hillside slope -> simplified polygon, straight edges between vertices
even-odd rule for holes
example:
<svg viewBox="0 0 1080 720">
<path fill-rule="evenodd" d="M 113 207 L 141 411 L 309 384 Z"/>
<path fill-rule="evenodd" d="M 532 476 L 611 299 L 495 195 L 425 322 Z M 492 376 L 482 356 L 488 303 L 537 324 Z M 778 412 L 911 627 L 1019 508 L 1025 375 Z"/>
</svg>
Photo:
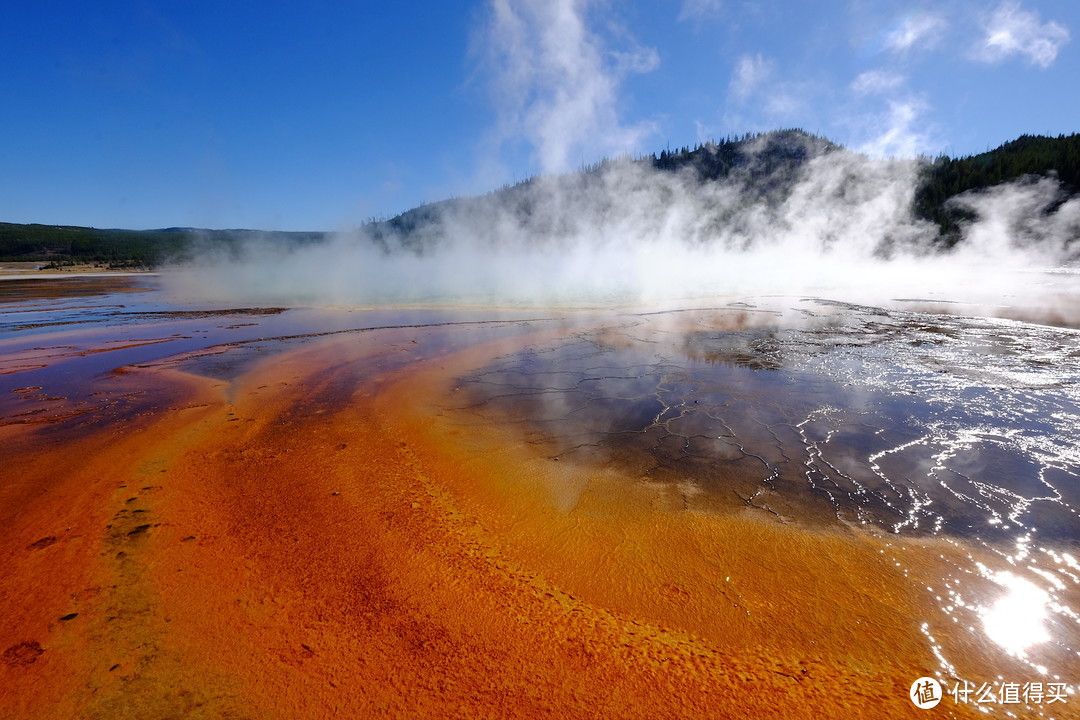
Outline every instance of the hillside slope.
<svg viewBox="0 0 1080 720">
<path fill-rule="evenodd" d="M 646 211 L 649 202 L 663 203 L 691 188 L 706 188 L 723 201 L 701 204 L 700 237 L 708 239 L 710 231 L 739 231 L 724 225 L 735 221 L 735 210 L 759 202 L 766 208 L 786 201 L 813 161 L 846 150 L 828 140 L 795 128 L 726 139 L 640 157 L 606 160 L 571 174 L 535 178 L 476 197 L 450 199 L 417 207 L 388 220 L 368 223 L 360 233 L 387 251 L 402 249 L 422 254 L 439 245 L 446 233 L 446 224 L 466 218 L 473 232 L 489 218 L 511 224 L 532 238 L 566 235 L 582 215 L 589 214 L 599 222 L 616 223 L 626 198 L 642 197 Z M 957 243 L 965 223 L 975 219 L 969 203 L 958 201 L 1014 181 L 1054 178 L 1060 182 L 1056 195 L 1040 212 L 1052 213 L 1080 191 L 1080 134 L 1052 138 L 1026 135 L 985 153 L 956 159 L 944 156 L 922 161 L 910 207 L 914 218 L 937 225 L 935 244 L 945 249 Z M 213 248 L 232 248 L 257 237 L 279 244 L 299 245 L 326 241 L 330 232 L 272 232 L 178 228 L 145 231 L 31 224 L 0 223 L 0 260 L 106 264 L 115 267 L 153 267 Z M 721 198 L 718 188 L 735 188 L 738 198 Z M 492 227 L 491 233 L 506 231 L 506 227 Z M 860 182 L 855 174 L 843 182 Z"/>
</svg>

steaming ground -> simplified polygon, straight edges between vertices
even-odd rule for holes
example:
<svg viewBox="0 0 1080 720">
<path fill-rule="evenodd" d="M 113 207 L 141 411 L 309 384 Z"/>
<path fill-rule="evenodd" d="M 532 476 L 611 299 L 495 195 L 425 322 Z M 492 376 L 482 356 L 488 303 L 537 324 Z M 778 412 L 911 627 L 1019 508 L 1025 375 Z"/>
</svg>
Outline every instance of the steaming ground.
<svg viewBox="0 0 1080 720">
<path fill-rule="evenodd" d="M 588 244 L 577 225 L 519 223 L 516 253 L 448 232 L 448 217 L 427 238 L 384 255 L 375 237 L 282 252 L 253 245 L 237 257 L 164 277 L 199 303 L 163 303 L 150 277 L 12 282 L 0 329 L 0 537 L 11 579 L 0 587 L 0 705 L 21 717 L 126 717 L 122 708 L 182 715 L 196 703 L 214 715 L 907 716 L 912 677 L 937 676 L 950 686 L 979 687 L 986 681 L 1059 683 L 1074 695 L 1078 647 L 1078 331 L 969 316 L 979 310 L 934 302 L 958 296 L 949 278 L 984 279 L 964 287 L 1000 306 L 1041 297 L 1056 312 L 1076 302 L 1077 273 L 834 245 L 792 257 L 795 229 L 750 251 L 661 234 L 653 224 L 634 239 Z M 621 313 L 384 308 L 367 310 L 284 309 L 305 302 L 418 302 L 435 294 L 459 303 L 628 299 L 646 309 Z M 864 293 L 889 298 L 904 310 L 837 303 L 819 296 Z M 623 262 L 640 272 L 629 281 L 589 262 Z M 719 287 L 724 296 L 695 299 L 710 310 L 673 299 Z M 833 284 L 816 298 L 793 297 L 794 287 Z M 786 200 L 755 208 L 781 218 Z"/>
<path fill-rule="evenodd" d="M 672 174 L 632 160 L 610 161 L 589 172 L 539 178 L 480 198 L 452 200 L 421 208 L 423 220 L 402 233 L 376 233 L 370 226 L 318 245 L 292 246 L 254 241 L 229 251 L 205 247 L 194 261 L 170 268 L 164 275 L 164 287 L 176 297 L 213 303 L 293 305 L 337 305 L 624 306 L 752 294 L 819 294 L 863 302 L 913 296 L 985 304 L 1011 297 L 1036 305 L 1057 293 L 1068 273 L 1032 276 L 1032 271 L 1067 268 L 1077 255 L 1080 232 L 1080 200 L 1061 202 L 1062 190 L 1056 179 L 1025 180 L 953 198 L 973 216 L 954 249 L 941 250 L 937 226 L 915 217 L 911 209 L 922 160 L 875 159 L 843 149 L 823 150 L 807 142 L 801 151 L 813 156 L 793 173 L 754 161 L 720 181 L 702 181 L 689 170 Z"/>
</svg>

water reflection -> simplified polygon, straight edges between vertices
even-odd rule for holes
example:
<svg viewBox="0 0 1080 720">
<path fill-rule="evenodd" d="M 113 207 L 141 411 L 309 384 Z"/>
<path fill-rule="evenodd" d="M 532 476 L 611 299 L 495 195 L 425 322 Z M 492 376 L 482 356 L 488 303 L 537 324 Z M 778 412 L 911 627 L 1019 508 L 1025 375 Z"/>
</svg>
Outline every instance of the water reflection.
<svg viewBox="0 0 1080 720">
<path fill-rule="evenodd" d="M 226 380 L 237 377 L 256 360 L 289 347 L 325 338 L 385 330 L 466 327 L 469 333 L 431 333 L 423 338 L 422 348 L 413 342 L 406 353 L 388 353 L 359 367 L 338 367 L 340 376 L 354 378 L 438 352 L 529 329 L 519 323 L 547 321 L 530 311 L 386 308 L 234 308 L 173 303 L 158 290 L 155 276 L 143 275 L 96 278 L 75 277 L 46 280 L 6 280 L 0 284 L 0 425 L 116 422 L 146 409 L 153 394 L 126 376 L 129 368 L 169 365 L 200 375 Z"/>
<path fill-rule="evenodd" d="M 906 534 L 946 534 L 1008 541 L 1037 527 L 1041 538 L 1076 540 L 1080 454 L 1073 438 L 1080 436 L 1080 333 L 1004 320 L 929 315 L 829 303 L 803 303 L 800 308 L 811 320 L 721 331 L 698 331 L 688 316 L 674 329 L 656 318 L 638 317 L 545 346 L 522 349 L 461 380 L 468 410 L 489 421 L 518 422 L 527 441 L 545 446 L 554 458 L 629 460 L 651 478 L 689 479 L 710 496 L 760 507 L 780 516 L 825 517 Z"/>
<path fill-rule="evenodd" d="M 1080 566 L 1075 559 L 1080 531 L 1080 349 L 1077 332 L 1010 321 L 928 314 L 813 301 L 796 301 L 781 311 L 736 307 L 669 314 L 584 317 L 558 340 L 520 347 L 457 381 L 456 407 L 480 423 L 514 424 L 523 438 L 566 467 L 557 510 L 572 512 L 588 481 L 573 465 L 617 467 L 622 476 L 673 489 L 687 510 L 744 511 L 746 507 L 771 519 L 913 537 L 958 550 L 928 564 L 929 549 L 917 558 L 898 541 L 888 566 L 925 592 L 930 612 L 912 618 L 912 633 L 919 627 L 943 677 L 962 677 L 967 644 L 989 643 L 1036 675 L 1073 682 L 1080 676 Z M 228 380 L 263 353 L 325 336 L 407 325 L 417 330 L 402 345 L 362 364 L 345 358 L 314 403 L 347 402 L 362 376 L 482 341 L 529 334 L 544 314 L 402 309 L 262 312 L 169 308 L 151 293 L 58 299 L 46 309 L 27 304 L 0 329 L 0 425 L 85 413 L 109 422 L 150 402 L 141 388 L 128 388 L 113 370 L 129 364 L 174 362 L 188 371 Z M 419 328 L 467 322 L 468 332 L 424 335 Z"/>
<path fill-rule="evenodd" d="M 939 315 L 802 300 L 781 317 L 765 314 L 750 319 L 716 310 L 672 318 L 627 315 L 563 340 L 517 350 L 458 381 L 459 410 L 481 422 L 514 424 L 524 441 L 538 446 L 554 460 L 615 467 L 628 479 L 668 485 L 688 510 L 727 511 L 751 507 L 783 522 L 852 527 L 887 537 L 899 535 L 952 548 L 932 562 L 897 543 L 889 566 L 924 589 L 930 612 L 917 620 L 942 680 L 981 682 L 1007 672 L 1026 675 L 1006 680 L 1075 683 L 1080 663 L 1080 567 L 1074 560 L 1080 527 L 1080 332 L 1007 320 Z M 1001 656 L 1000 669 L 963 663 L 975 647 Z"/>
</svg>

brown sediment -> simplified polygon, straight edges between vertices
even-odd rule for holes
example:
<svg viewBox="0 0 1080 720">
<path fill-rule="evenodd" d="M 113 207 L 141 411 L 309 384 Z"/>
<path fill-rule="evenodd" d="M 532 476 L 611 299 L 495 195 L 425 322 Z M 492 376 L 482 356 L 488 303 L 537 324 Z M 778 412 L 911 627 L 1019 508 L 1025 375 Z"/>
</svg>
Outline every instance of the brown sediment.
<svg viewBox="0 0 1080 720">
<path fill-rule="evenodd" d="M 437 351 L 439 333 L 466 333 L 465 327 L 427 327 L 330 336 L 256 364 L 229 384 L 163 368 L 128 371 L 124 380 L 158 388 L 157 405 L 117 426 L 93 426 L 59 444 L 28 426 L 0 426 L 0 456 L 6 479 L 0 491 L 0 550 L 7 573 L 0 585 L 0 715 L 13 718 L 240 717 L 263 718 L 404 717 L 923 717 L 906 697 L 910 683 L 940 666 L 919 626 L 936 610 L 914 586 L 938 571 L 937 559 L 967 554 L 971 549 L 937 540 L 900 541 L 839 528 L 809 530 L 753 510 L 721 513 L 685 512 L 675 486 L 626 481 L 617 468 L 553 461 L 517 441 L 512 428 L 463 426 L 453 409 L 453 379 L 482 365 L 508 348 L 551 339 L 568 330 L 551 330 L 449 354 Z M 985 648 L 946 628 L 934 637 L 964 650 L 965 672 L 1024 677 Z M 393 353 L 426 357 L 399 367 L 379 361 Z M 946 702 L 954 717 L 982 716 L 973 707 Z"/>
<path fill-rule="evenodd" d="M 147 321 L 154 320 L 164 321 L 168 320 L 201 319 L 237 315 L 252 315 L 256 316 L 275 315 L 284 312 L 287 308 L 238 308 L 236 309 L 184 311 L 129 311 L 115 310 L 108 314 L 114 318 L 121 320 L 134 318 Z M 14 332 L 64 326 L 99 323 L 100 319 L 96 318 L 49 322 L 31 323 L 12 326 L 10 330 Z"/>
<path fill-rule="evenodd" d="M 0 303 L 23 303 L 34 300 L 50 300 L 86 296 L 106 295 L 116 293 L 142 292 L 147 289 L 144 284 L 147 277 L 154 277 L 153 273 L 143 273 L 127 271 L 102 271 L 91 273 L 64 273 L 62 277 L 49 273 L 42 273 L 34 277 L 28 273 L 19 273 L 13 276 L 4 276 L 0 273 Z"/>
<path fill-rule="evenodd" d="M 149 274 L 148 271 L 141 270 L 123 269 L 115 269 L 105 263 L 81 263 L 63 266 L 48 270 L 42 270 L 48 263 L 41 261 L 9 261 L 0 263 L 0 278 L 10 279 L 39 277 L 43 275 L 47 277 L 55 272 L 64 276 L 79 276 L 126 275 Z"/>
</svg>

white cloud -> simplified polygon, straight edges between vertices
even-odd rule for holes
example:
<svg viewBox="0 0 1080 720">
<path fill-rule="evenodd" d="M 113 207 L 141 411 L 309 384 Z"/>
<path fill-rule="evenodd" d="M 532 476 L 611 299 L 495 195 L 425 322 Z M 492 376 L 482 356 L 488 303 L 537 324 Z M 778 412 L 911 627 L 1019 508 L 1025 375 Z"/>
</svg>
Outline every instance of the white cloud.
<svg viewBox="0 0 1080 720">
<path fill-rule="evenodd" d="M 587 12 L 593 0 L 492 0 L 486 23 L 480 38 L 491 77 L 495 104 L 499 119 L 499 142 L 524 138 L 530 144 L 543 173 L 563 173 L 585 160 L 637 151 L 642 140 L 655 130 L 649 123 L 626 125 L 619 118 L 617 108 L 620 83 L 628 74 L 649 72 L 659 65 L 659 56 L 654 49 L 637 46 L 618 50 L 607 47 L 605 40 L 587 24 Z"/>
<path fill-rule="evenodd" d="M 907 98 L 888 101 L 888 110 L 875 118 L 862 118 L 874 136 L 858 147 L 859 151 L 874 157 L 911 157 L 930 152 L 934 145 L 933 141 L 927 134 L 920 117 L 926 110 L 926 104 L 919 98 Z"/>
<path fill-rule="evenodd" d="M 1023 10 L 1015 0 L 1004 0 L 983 24 L 985 33 L 973 54 L 977 60 L 990 63 L 999 62 L 1017 54 L 1025 56 L 1029 62 L 1046 69 L 1054 62 L 1061 47 L 1070 40 L 1069 31 L 1062 25 L 1053 21 L 1042 23 L 1038 13 Z"/>
<path fill-rule="evenodd" d="M 647 47 L 637 47 L 629 51 L 613 51 L 610 55 L 614 58 L 616 69 L 620 72 L 639 74 L 645 74 L 653 71 L 660 66 L 660 57 L 655 48 Z"/>
<path fill-rule="evenodd" d="M 738 61 L 729 86 L 730 93 L 737 99 L 744 100 L 758 90 L 763 83 L 768 80 L 773 70 L 773 64 L 758 53 L 754 55 L 743 55 Z"/>
<path fill-rule="evenodd" d="M 808 104 L 819 92 L 808 83 L 791 81 L 777 76 L 775 62 L 758 54 L 747 54 L 739 58 L 731 77 L 724 123 L 727 127 L 738 127 L 742 130 L 760 129 L 765 130 L 793 123 L 804 124 L 809 109 Z M 745 116 L 745 111 L 750 111 L 750 117 Z"/>
<path fill-rule="evenodd" d="M 768 96 L 765 100 L 764 107 L 769 116 L 779 121 L 787 120 L 798 117 L 805 106 L 805 102 L 790 91 L 784 89 Z"/>
<path fill-rule="evenodd" d="M 859 74 L 851 84 L 850 89 L 857 95 L 871 95 L 888 94 L 894 92 L 904 85 L 906 78 L 901 75 L 884 70 L 871 70 Z"/>
<path fill-rule="evenodd" d="M 726 129 L 737 128 L 737 132 L 774 130 L 779 127 L 815 127 L 819 109 L 823 106 L 823 94 L 828 94 L 821 85 L 802 78 L 789 79 L 786 69 L 778 73 L 775 61 L 758 54 L 746 54 L 737 59 L 729 84 L 722 119 L 722 126 Z"/>
<path fill-rule="evenodd" d="M 904 52 L 918 45 L 931 46 L 937 41 L 946 25 L 945 19 L 938 15 L 930 14 L 922 14 L 906 18 L 897 28 L 886 36 L 886 48 L 895 52 Z"/>
<path fill-rule="evenodd" d="M 718 12 L 723 7 L 723 0 L 684 0 L 677 20 L 681 20 L 699 19 Z"/>
</svg>

